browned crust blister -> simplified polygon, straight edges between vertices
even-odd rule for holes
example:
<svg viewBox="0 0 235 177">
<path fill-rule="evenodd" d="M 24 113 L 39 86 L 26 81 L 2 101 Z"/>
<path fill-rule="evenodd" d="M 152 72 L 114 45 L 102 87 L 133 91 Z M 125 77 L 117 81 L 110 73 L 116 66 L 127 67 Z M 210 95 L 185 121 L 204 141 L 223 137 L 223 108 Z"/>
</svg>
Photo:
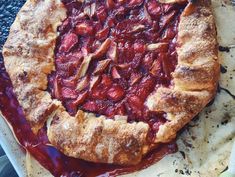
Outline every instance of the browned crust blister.
<svg viewBox="0 0 235 177">
<path fill-rule="evenodd" d="M 147 140 L 149 128 L 148 124 L 144 123 L 127 123 L 126 117 L 116 116 L 114 120 L 107 119 L 103 116 L 97 117 L 93 114 L 78 111 L 77 115 L 73 117 L 66 112 L 60 101 L 51 98 L 50 94 L 46 91 L 47 87 L 47 77 L 54 69 L 54 51 L 57 34 L 57 28 L 66 17 L 66 11 L 62 4 L 59 0 L 46 1 L 40 0 L 28 0 L 20 12 L 11 28 L 10 34 L 6 43 L 3 51 L 5 66 L 12 81 L 14 91 L 29 123 L 36 134 L 47 120 L 48 128 L 48 137 L 51 143 L 66 155 L 90 161 L 96 162 L 122 164 L 135 164 L 141 161 L 143 155 L 147 153 L 156 143 L 163 142 L 167 142 L 175 138 L 177 131 L 190 121 L 195 115 L 199 113 L 210 100 L 214 96 L 219 75 L 219 65 L 217 57 L 217 46 L 215 26 L 212 13 L 208 1 L 195 1 L 189 4 L 184 11 L 179 24 L 178 43 L 177 51 L 178 55 L 178 65 L 173 75 L 173 84 L 171 88 L 160 88 L 147 99 L 146 104 L 151 110 L 166 112 L 168 120 L 166 124 L 161 125 L 154 144 L 150 144 Z M 184 2 L 179 0 L 176 2 Z"/>
</svg>

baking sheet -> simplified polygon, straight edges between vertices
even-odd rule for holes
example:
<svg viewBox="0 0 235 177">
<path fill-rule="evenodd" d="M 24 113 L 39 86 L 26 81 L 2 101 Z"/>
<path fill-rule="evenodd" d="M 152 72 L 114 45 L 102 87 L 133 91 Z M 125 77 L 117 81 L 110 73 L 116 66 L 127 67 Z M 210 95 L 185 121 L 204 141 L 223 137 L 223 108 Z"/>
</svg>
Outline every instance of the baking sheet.
<svg viewBox="0 0 235 177">
<path fill-rule="evenodd" d="M 200 113 L 199 118 L 191 122 L 178 139 L 179 152 L 167 156 L 157 163 L 142 171 L 126 175 L 126 177 L 148 175 L 148 177 L 154 177 L 158 176 L 163 177 L 168 177 L 193 176 L 197 177 L 201 176 L 206 177 L 214 177 L 224 170 L 227 165 L 230 152 L 235 136 L 235 99 L 224 90 L 222 89 L 218 94 L 213 104 Z M 214 0 L 213 3 L 218 31 L 218 38 L 220 46 L 230 46 L 229 52 L 221 52 L 220 55 L 222 64 L 228 72 L 221 74 L 220 86 L 227 89 L 235 96 L 235 68 L 235 48 L 232 47 L 235 43 L 235 9 L 231 5 L 230 1 L 222 0 Z M 20 177 L 26 176 L 25 152 L 20 148 L 14 139 L 12 134 L 5 121 L 0 117 L 0 142 Z M 37 173 L 42 171 L 39 165 L 32 157 L 28 156 L 28 160 L 32 163 L 27 167 L 32 177 L 33 176 L 49 176 L 49 173 L 45 170 L 45 174 Z M 192 135 L 197 135 L 196 140 Z M 191 143 L 194 147 L 189 147 Z M 16 1 L 21 3 L 24 1 Z M 11 1 L 5 1 L 9 3 Z"/>
</svg>

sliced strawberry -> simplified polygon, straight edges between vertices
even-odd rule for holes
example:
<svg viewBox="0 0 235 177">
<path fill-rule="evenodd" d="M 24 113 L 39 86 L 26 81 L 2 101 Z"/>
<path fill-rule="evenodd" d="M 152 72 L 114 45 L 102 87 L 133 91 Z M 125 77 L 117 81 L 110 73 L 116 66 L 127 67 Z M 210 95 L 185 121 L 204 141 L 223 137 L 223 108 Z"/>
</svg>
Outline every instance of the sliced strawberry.
<svg viewBox="0 0 235 177">
<path fill-rule="evenodd" d="M 140 118 L 142 117 L 142 113 L 143 105 L 144 104 L 142 100 L 137 96 L 135 95 L 133 95 L 129 97 L 128 100 L 129 105 L 131 109 L 132 114 L 133 114 L 138 117 L 135 118 Z"/>
<path fill-rule="evenodd" d="M 121 104 L 121 105 L 117 107 L 115 111 L 116 115 L 125 115 L 126 113 L 125 107 L 124 104 Z"/>
<path fill-rule="evenodd" d="M 117 48 L 117 44 L 116 43 L 112 41 L 109 49 L 107 53 L 107 57 L 111 59 L 115 62 L 117 62 L 118 53 L 116 52 L 118 51 Z"/>
<path fill-rule="evenodd" d="M 116 67 L 112 67 L 111 73 L 113 78 L 116 79 L 120 79 L 121 77 Z"/>
<path fill-rule="evenodd" d="M 133 85 L 139 81 L 142 77 L 143 76 L 139 73 L 133 73 L 135 72 L 131 73 L 130 82 L 131 85 Z"/>
<path fill-rule="evenodd" d="M 143 78 L 141 82 L 138 86 L 138 89 L 136 94 L 143 100 L 145 100 L 150 93 L 154 90 L 155 86 L 155 79 L 152 77 L 148 76 L 144 78 Z"/>
<path fill-rule="evenodd" d="M 95 102 L 93 101 L 89 101 L 87 102 L 82 106 L 83 108 L 84 109 L 88 111 L 94 112 L 97 111 L 97 106 Z"/>
<path fill-rule="evenodd" d="M 113 106 L 109 106 L 105 111 L 105 115 L 110 118 L 115 117 L 113 116 L 117 115 L 115 112 L 115 108 Z"/>
<path fill-rule="evenodd" d="M 151 53 L 147 53 L 149 54 L 146 54 L 142 61 L 142 65 L 146 70 L 150 69 L 153 63 L 154 59 L 153 58 L 153 54 Z"/>
<path fill-rule="evenodd" d="M 107 38 L 109 33 L 109 27 L 107 27 L 101 30 L 96 33 L 96 39 L 101 40 L 103 40 Z"/>
<path fill-rule="evenodd" d="M 96 13 L 98 19 L 102 22 L 104 22 L 105 21 L 107 17 L 107 13 L 104 6 L 103 6 L 99 7 L 99 8 Z"/>
<path fill-rule="evenodd" d="M 149 1 L 147 5 L 147 9 L 150 15 L 154 16 L 155 17 L 162 15 L 161 14 L 161 8 L 159 4 L 156 2 L 158 1 L 152 0 L 150 1 Z"/>
<path fill-rule="evenodd" d="M 158 58 L 158 60 L 155 60 L 151 68 L 150 73 L 154 76 L 159 76 L 161 74 L 162 70 L 161 62 Z"/>
<path fill-rule="evenodd" d="M 167 40 L 172 39 L 176 36 L 176 34 L 173 28 L 168 28 L 165 32 L 163 38 L 165 39 L 169 39 Z"/>
<path fill-rule="evenodd" d="M 97 58 L 102 57 L 105 53 L 106 55 L 106 53 L 109 49 L 111 43 L 111 39 L 107 38 L 100 46 L 94 53 L 93 56 L 93 58 Z"/>
<path fill-rule="evenodd" d="M 88 95 L 88 91 L 85 92 L 80 94 L 79 94 L 75 101 L 73 101 L 73 105 L 74 103 L 77 107 L 78 106 L 85 102 L 86 99 Z"/>
<path fill-rule="evenodd" d="M 74 45 L 78 43 L 78 38 L 76 34 L 72 33 L 69 33 L 65 35 L 61 43 L 60 50 L 60 51 L 65 52 L 71 51 L 70 50 Z"/>
<path fill-rule="evenodd" d="M 134 44 L 134 51 L 137 53 L 144 53 L 146 49 L 145 43 L 144 45 L 142 42 L 137 42 L 135 43 Z"/>
<path fill-rule="evenodd" d="M 90 90 L 89 88 L 90 91 L 94 89 L 96 87 L 98 87 L 96 86 L 100 83 L 101 79 L 101 76 L 94 76 L 91 78 L 90 85 Z"/>
<path fill-rule="evenodd" d="M 76 83 L 77 83 L 77 79 L 75 77 L 71 77 L 67 79 L 63 79 L 62 81 L 64 85 L 64 86 L 69 87 L 75 87 Z"/>
<path fill-rule="evenodd" d="M 73 90 L 67 87 L 62 87 L 61 92 L 63 98 L 68 99 L 73 99 L 77 98 L 77 93 Z"/>
<path fill-rule="evenodd" d="M 111 61 L 111 59 L 105 59 L 107 60 L 102 60 L 98 62 L 96 67 L 94 71 L 94 74 L 99 74 L 105 71 L 108 67 Z"/>
<path fill-rule="evenodd" d="M 103 76 L 102 74 L 102 79 L 101 84 L 107 87 L 111 86 L 112 84 L 112 80 L 109 76 L 104 74 Z"/>
<path fill-rule="evenodd" d="M 139 96 L 133 95 L 128 98 L 128 102 L 133 109 L 141 109 L 143 106 L 143 101 L 138 97 Z"/>
<path fill-rule="evenodd" d="M 85 23 L 80 23 L 76 25 L 76 30 L 75 28 L 76 33 L 83 36 L 88 35 L 92 35 L 93 33 L 93 29 L 92 25 L 84 22 Z"/>
<path fill-rule="evenodd" d="M 112 0 L 106 0 L 106 3 L 107 7 L 111 9 L 115 7 L 115 2 Z"/>
<path fill-rule="evenodd" d="M 94 89 L 93 90 L 91 96 L 92 98 L 102 100 L 106 99 L 107 95 L 107 91 L 103 88 L 96 88 Z"/>
<path fill-rule="evenodd" d="M 109 98 L 110 99 L 114 101 L 118 101 L 120 100 L 124 97 L 125 93 L 124 89 L 120 86 L 116 85 L 114 86 L 113 86 L 108 90 L 107 95 Z"/>
<path fill-rule="evenodd" d="M 168 14 L 163 16 L 161 19 L 160 23 L 163 29 L 167 24 L 169 24 L 170 23 L 177 13 L 176 10 L 174 10 Z"/>
<path fill-rule="evenodd" d="M 112 18 L 108 18 L 107 23 L 109 27 L 114 27 L 115 25 L 115 20 Z"/>
<path fill-rule="evenodd" d="M 162 66 L 164 74 L 168 77 L 172 76 L 171 75 L 171 71 L 172 73 L 173 69 L 169 61 L 169 57 L 168 53 L 160 53 L 159 55 L 159 59 L 160 58 L 162 62 Z"/>
<path fill-rule="evenodd" d="M 81 91 L 86 88 L 88 87 L 89 83 L 89 78 L 90 77 L 86 76 L 84 77 L 79 80 L 78 80 L 76 88 L 76 90 Z"/>
</svg>

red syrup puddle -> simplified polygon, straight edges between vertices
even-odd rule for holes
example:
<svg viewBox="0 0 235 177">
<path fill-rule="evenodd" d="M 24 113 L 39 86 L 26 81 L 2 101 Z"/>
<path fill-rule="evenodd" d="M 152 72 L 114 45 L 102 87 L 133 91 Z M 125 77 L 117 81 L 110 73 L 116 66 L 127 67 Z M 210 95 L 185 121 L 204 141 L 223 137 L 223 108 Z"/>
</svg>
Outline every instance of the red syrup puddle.
<svg viewBox="0 0 235 177">
<path fill-rule="evenodd" d="M 175 141 L 168 144 L 162 144 L 154 150 L 145 156 L 142 161 L 138 164 L 134 166 L 124 167 L 115 165 L 103 164 L 99 164 L 85 161 L 78 159 L 73 158 L 66 156 L 59 151 L 53 147 L 48 145 L 48 140 L 46 134 L 46 129 L 41 129 L 38 135 L 34 135 L 31 130 L 29 125 L 26 120 L 22 110 L 12 90 L 12 85 L 8 75 L 5 70 L 2 58 L 0 55 L 0 109 L 2 113 L 7 120 L 13 128 L 15 134 L 20 143 L 26 150 L 30 152 L 33 157 L 37 160 L 47 169 L 55 176 L 86 176 L 90 177 L 97 176 L 116 176 L 133 172 L 146 168 L 163 158 L 165 155 L 173 153 L 177 151 L 177 147 Z M 169 48 L 171 52 L 174 52 L 175 45 Z M 168 81 L 165 85 L 169 85 Z"/>
</svg>

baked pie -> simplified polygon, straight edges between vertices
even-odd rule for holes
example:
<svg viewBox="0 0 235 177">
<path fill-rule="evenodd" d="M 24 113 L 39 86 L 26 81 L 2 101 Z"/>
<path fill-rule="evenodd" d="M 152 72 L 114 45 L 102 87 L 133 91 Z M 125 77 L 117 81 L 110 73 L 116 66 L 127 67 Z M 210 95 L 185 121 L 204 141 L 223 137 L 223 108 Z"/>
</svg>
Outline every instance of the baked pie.
<svg viewBox="0 0 235 177">
<path fill-rule="evenodd" d="M 3 49 L 4 63 L 13 85 L 13 89 L 29 125 L 35 135 L 45 132 L 50 144 L 67 156 L 99 163 L 107 163 L 123 165 L 133 165 L 139 163 L 144 156 L 160 144 L 169 142 L 175 138 L 178 131 L 203 109 L 214 96 L 217 86 L 220 68 L 217 52 L 216 30 L 209 0 L 89 0 L 45 0 L 28 0 L 17 16 Z"/>
</svg>

